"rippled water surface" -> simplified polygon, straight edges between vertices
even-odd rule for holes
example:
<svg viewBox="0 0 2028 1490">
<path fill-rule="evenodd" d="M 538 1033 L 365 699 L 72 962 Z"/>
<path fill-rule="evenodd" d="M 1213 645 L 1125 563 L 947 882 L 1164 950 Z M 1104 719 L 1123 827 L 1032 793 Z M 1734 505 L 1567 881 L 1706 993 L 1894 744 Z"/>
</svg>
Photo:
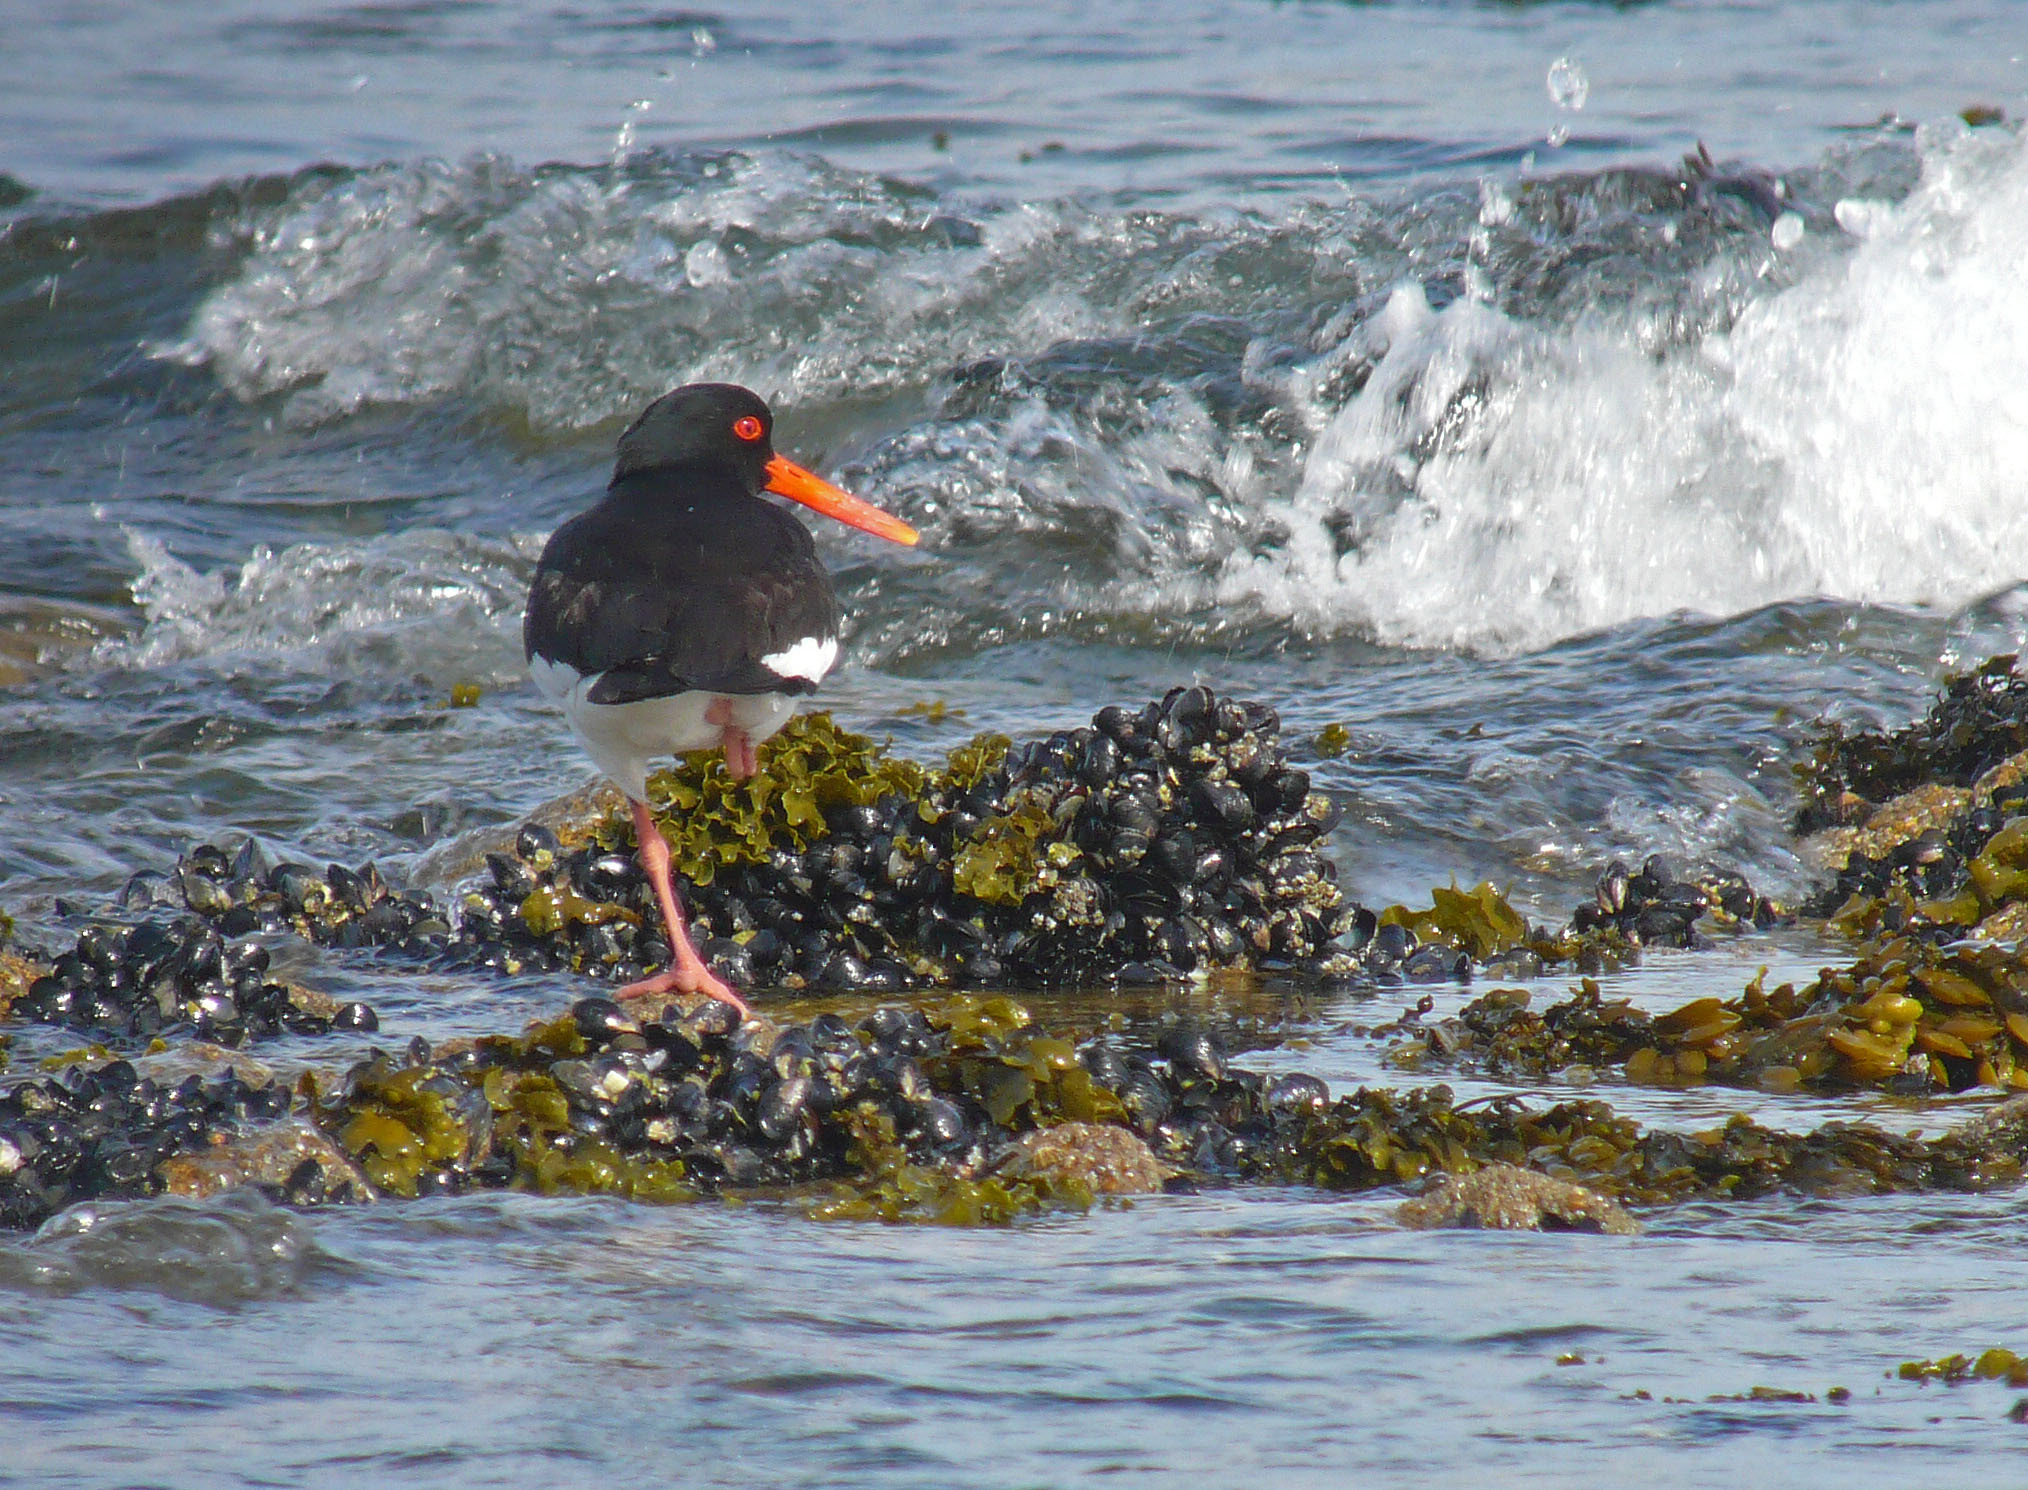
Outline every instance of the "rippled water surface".
<svg viewBox="0 0 2028 1490">
<path fill-rule="evenodd" d="M 2007 2 L 982 6 L 321 5 L 231 0 L 204 8 L 49 5 L 9 20 L 0 86 L 0 905 L 43 944 L 194 842 L 254 834 L 284 856 L 379 863 L 444 889 L 463 835 L 516 822 L 590 773 L 521 673 L 519 608 L 540 542 L 602 485 L 616 431 L 646 399 L 694 377 L 746 381 L 777 403 L 782 446 L 923 528 L 916 552 L 819 533 L 851 614 L 848 658 L 824 702 L 924 759 L 983 728 L 1030 735 L 1195 679 L 1276 704 L 1299 757 L 1348 810 L 1331 846 L 1348 892 L 1373 905 L 1491 877 L 1544 921 L 1562 921 L 1609 857 L 1661 851 L 1736 867 L 1781 896 L 1810 883 L 1786 825 L 1810 721 L 1900 722 L 1949 668 L 2028 641 L 2028 150 L 2028 34 Z M 250 1202 L 101 1206 L 0 1244 L 0 1481 L 42 1484 L 572 1483 L 619 1474 L 685 1484 L 1051 1485 L 1111 1472 L 1155 1483 L 1826 1483 L 1967 1483 L 2020 1441 L 2004 1387 L 1925 1388 L 1891 1378 L 1898 1361 L 2028 1340 L 2018 1196 L 1773 1202 L 1657 1214 L 1639 1239 L 1402 1233 L 1395 1201 L 1258 1190 L 1173 1196 L 990 1234 L 813 1224 L 777 1203 L 659 1210 L 501 1195 L 297 1215 Z M 1193 993 L 1131 1001 L 1124 1018 L 1221 1020 L 1258 1066 L 1354 1084 L 1413 1081 L 1364 1033 L 1401 1003 Z M 512 1027 L 582 991 L 566 974 L 474 983 L 301 951 L 291 975 L 380 1008 L 388 1040 Z M 1796 1129 L 1845 1116 L 1934 1131 L 1979 1106 L 1623 1089 L 1598 1091 L 1646 1125 L 1701 1127 L 1736 1109 Z M 1654 1008 L 1812 970 L 1839 949 L 1790 930 L 1619 974 L 1612 989 Z M 336 1038 L 284 1048 L 282 1062 L 343 1064 L 357 1049 Z M 65 1041 L 17 1030 L 14 1072 Z M 1816 1401 L 1731 1401 L 1764 1385 Z"/>
</svg>

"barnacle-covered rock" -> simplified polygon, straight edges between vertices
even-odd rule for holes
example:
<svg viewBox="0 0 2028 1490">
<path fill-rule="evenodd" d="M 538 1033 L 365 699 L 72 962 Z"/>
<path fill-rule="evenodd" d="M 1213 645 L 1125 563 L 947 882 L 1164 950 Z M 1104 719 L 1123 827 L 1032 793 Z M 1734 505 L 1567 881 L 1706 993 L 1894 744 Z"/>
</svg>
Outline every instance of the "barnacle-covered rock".
<svg viewBox="0 0 2028 1490">
<path fill-rule="evenodd" d="M 1007 1155 L 995 1165 L 997 1172 L 1014 1179 L 1042 1179 L 1061 1189 L 1077 1184 L 1096 1195 L 1128 1195 L 1160 1192 L 1175 1171 L 1157 1160 L 1144 1140 L 1120 1125 L 1070 1122 L 1020 1135 Z"/>
<path fill-rule="evenodd" d="M 1798 768 L 1805 800 L 1798 829 L 1813 833 L 1804 850 L 1835 878 L 1803 907 L 1862 935 L 1920 933 L 1944 939 L 1966 931 L 1990 940 L 2019 941 L 2028 929 L 2028 683 L 2011 656 L 2002 656 L 1967 675 L 1949 678 L 1925 718 L 1893 733 L 1846 736 L 1834 729 L 1820 742 L 1811 761 Z"/>
<path fill-rule="evenodd" d="M 734 985 L 875 993 L 920 986 L 1158 982 L 1225 967 L 1336 982 L 1467 978 L 1479 970 L 1529 977 L 1562 962 L 1589 972 L 1630 962 L 1643 944 L 1694 945 L 1698 925 L 1768 926 L 1780 913 L 1734 873 L 1681 874 L 1658 856 L 1634 873 L 1610 865 L 1594 898 L 1561 933 L 1533 928 L 1491 885 L 1434 890 L 1429 910 L 1395 906 L 1377 916 L 1345 900 L 1322 848 L 1338 809 L 1283 757 L 1275 711 L 1198 688 L 1177 689 L 1136 711 L 1106 707 L 1086 726 L 1020 744 L 984 735 L 925 769 L 817 714 L 796 718 L 768 745 L 761 775 L 735 783 L 714 753 L 694 756 L 651 778 L 650 795 L 675 858 L 702 953 Z M 220 929 L 290 930 L 327 946 L 396 948 L 446 969 L 512 973 L 567 968 L 614 981 L 635 981 L 665 964 L 666 941 L 622 811 L 605 797 L 594 820 L 530 824 L 484 857 L 485 877 L 461 890 L 449 910 L 390 885 L 376 867 L 268 865 L 251 839 L 235 852 L 200 847 L 177 866 L 170 894 Z"/>
<path fill-rule="evenodd" d="M 248 1186 L 258 1186 L 294 1204 L 370 1200 L 373 1194 L 363 1175 L 329 1137 L 304 1121 L 290 1121 L 259 1128 L 162 1161 L 155 1170 L 162 1193 L 201 1200 Z"/>
<path fill-rule="evenodd" d="M 0 1019 L 9 1016 L 13 1002 L 27 991 L 34 981 L 48 972 L 46 964 L 29 957 L 12 948 L 0 949 Z M 4 1055 L 4 1048 L 0 1048 L 0 1055 Z"/>
<path fill-rule="evenodd" d="M 792 1187 L 816 1216 L 971 1224 L 1000 1222 L 1188 1174 L 1199 1183 L 1266 1181 L 1359 1191 L 1510 1164 L 1644 1206 L 1792 1188 L 1818 1194 L 1985 1187 L 2019 1181 L 2028 1144 L 2027 1098 L 1931 1140 L 1838 1122 L 1798 1136 L 1737 1119 L 1699 1133 L 1645 1132 L 1598 1100 L 1534 1107 L 1513 1097 L 1458 1107 L 1444 1086 L 1331 1094 L 1317 1078 L 1291 1071 L 1269 1079 L 1231 1058 L 1207 1032 L 1173 1027 L 1151 1043 L 1126 1031 L 1051 1029 L 1012 999 L 956 996 L 920 1009 L 880 1005 L 854 1020 L 827 1011 L 800 1023 L 733 1019 L 727 1005 L 679 998 L 651 1014 L 592 998 L 524 1032 L 370 1055 L 334 1086 L 304 1076 L 305 1111 L 322 1138 L 275 1123 L 290 1111 L 289 1092 L 227 1073 L 165 1085 L 117 1059 L 0 1089 L 0 1223 L 24 1227 L 77 1199 L 257 1185 L 295 1204 L 508 1186 L 669 1202 L 729 1191 Z M 1652 1021 L 1688 1041 L 1724 1024 L 1693 1004 L 1682 1018 Z M 1969 989 L 1924 972 L 1927 993 L 1969 999 Z"/>
<path fill-rule="evenodd" d="M 61 954 L 0 962 L 0 1002 L 125 1048 L 0 1088 L 0 1224 L 31 1225 L 73 1199 L 256 1186 L 296 1203 L 509 1186 L 667 1202 L 759 1188 L 799 1197 L 815 1215 L 972 1224 L 1002 1221 L 1166 1181 L 1299 1183 L 1352 1190 L 1482 1174 L 1443 1194 L 1492 1209 L 1563 1182 L 1642 1206 L 1790 1188 L 1819 1194 L 1986 1187 L 2020 1180 L 2028 1123 L 2011 1103 L 1934 1140 L 1837 1123 L 1797 1136 L 1738 1119 L 1699 1132 L 1644 1131 L 1599 1100 L 1532 1106 L 1510 1096 L 1458 1106 L 1443 1086 L 1333 1094 L 1313 1075 L 1249 1071 L 1233 1024 L 1138 1026 L 1124 994 L 1105 1028 L 1046 1020 L 1010 996 L 949 995 L 775 1022 L 692 996 L 618 1003 L 596 996 L 522 1032 L 369 1054 L 340 1079 L 302 1078 L 308 1126 L 284 1124 L 290 1093 L 260 1070 L 219 1071 L 217 1051 L 274 1033 L 374 1030 L 375 1016 L 269 977 L 267 944 L 292 934 L 341 951 L 374 948 L 440 970 L 570 969 L 618 982 L 661 965 L 665 941 L 622 820 L 611 815 L 526 826 L 475 861 L 484 871 L 446 907 L 390 884 L 376 868 L 271 863 L 256 843 L 194 849 L 169 875 L 137 874 L 121 897 L 122 922 L 90 923 Z M 1693 946 L 1713 928 L 1767 926 L 1781 913 L 1735 874 L 1612 864 L 1565 930 L 1533 928 L 1488 884 L 1374 915 L 1344 901 L 1322 848 L 1336 811 L 1282 755 L 1274 712 L 1194 687 L 1022 745 L 985 736 L 926 769 L 816 717 L 793 723 L 770 749 L 767 776 L 734 784 L 714 759 L 695 758 L 655 781 L 705 954 L 736 981 L 835 996 L 953 984 L 995 988 L 1160 981 L 1217 969 L 1386 982 L 1617 965 L 1651 945 Z M 2028 1090 L 2028 960 L 1998 933 L 2028 912 L 2028 761 L 2003 753 L 1969 780 L 1916 781 L 1937 817 L 1891 849 L 1891 874 L 1851 853 L 1837 923 L 1863 938 L 1858 957 L 1813 979 L 1650 1014 L 1586 981 L 1547 1008 L 1499 987 L 1441 1020 L 1428 1000 L 1378 1032 L 1399 1069 L 1448 1066 L 1532 1081 L 1573 1071 L 1649 1084 Z M 1974 764 L 1992 752 L 1950 737 Z"/>
<path fill-rule="evenodd" d="M 982 735 L 933 770 L 900 760 L 820 714 L 796 718 L 766 748 L 761 775 L 733 783 L 714 754 L 692 757 L 650 779 L 651 799 L 688 887 L 686 898 L 703 954 L 736 983 L 863 992 L 965 983 L 1040 986 L 1116 978 L 1180 978 L 1200 969 L 1243 967 L 1316 978 L 1350 976 L 1356 964 L 1339 941 L 1360 919 L 1319 850 L 1337 810 L 1283 759 L 1273 710 L 1183 688 L 1137 711 L 1102 709 L 1090 725 L 1019 745 Z M 654 902 L 630 857 L 631 831 L 615 812 L 572 851 L 545 831 L 488 858 L 488 880 L 463 893 L 455 960 L 573 968 L 618 980 L 639 978 L 667 956 Z"/>
<path fill-rule="evenodd" d="M 1640 1227 L 1618 1202 L 1589 1188 L 1505 1163 L 1489 1165 L 1465 1176 L 1444 1175 L 1424 1194 L 1401 1204 L 1396 1214 L 1403 1224 L 1416 1230 L 1450 1227 L 1513 1230 L 1578 1229 L 1618 1235 L 1634 1234 Z"/>
</svg>

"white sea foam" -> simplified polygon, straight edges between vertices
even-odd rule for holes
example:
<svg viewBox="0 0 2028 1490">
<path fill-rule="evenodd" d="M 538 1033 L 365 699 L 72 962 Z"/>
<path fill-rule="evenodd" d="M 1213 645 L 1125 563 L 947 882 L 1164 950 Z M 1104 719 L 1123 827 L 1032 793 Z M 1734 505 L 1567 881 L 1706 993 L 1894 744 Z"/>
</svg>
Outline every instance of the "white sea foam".
<svg viewBox="0 0 2028 1490">
<path fill-rule="evenodd" d="M 1358 396 L 1324 416 L 1297 493 L 1276 509 L 1292 536 L 1276 551 L 1230 559 L 1217 585 L 1221 603 L 1255 605 L 1315 628 L 1364 630 L 1388 642 L 1521 650 L 1639 616 L 1683 610 L 1730 614 L 1783 598 L 1816 595 L 1895 603 L 1958 604 L 2028 575 L 2028 304 L 2019 267 L 2028 260 L 2028 152 L 2011 133 L 1944 131 L 1925 141 L 1922 183 L 1903 203 L 1843 210 L 1839 221 L 1865 224 L 1865 242 L 1747 308 L 1731 331 L 1657 357 L 1609 317 L 1561 329 L 1522 325 L 1469 298 L 1434 312 L 1416 287 L 1404 288 L 1363 332 L 1379 362 Z"/>
<path fill-rule="evenodd" d="M 228 653 L 284 654 L 322 647 L 336 663 L 352 648 L 370 653 L 373 671 L 429 670 L 437 665 L 469 678 L 473 667 L 519 680 L 519 610 L 540 541 L 488 540 L 436 530 L 414 530 L 365 540 L 298 544 L 276 552 L 260 547 L 234 571 L 201 573 L 145 534 L 128 534 L 129 551 L 140 569 L 132 590 L 147 619 L 137 636 L 107 640 L 94 649 L 91 664 L 146 667 Z"/>
</svg>

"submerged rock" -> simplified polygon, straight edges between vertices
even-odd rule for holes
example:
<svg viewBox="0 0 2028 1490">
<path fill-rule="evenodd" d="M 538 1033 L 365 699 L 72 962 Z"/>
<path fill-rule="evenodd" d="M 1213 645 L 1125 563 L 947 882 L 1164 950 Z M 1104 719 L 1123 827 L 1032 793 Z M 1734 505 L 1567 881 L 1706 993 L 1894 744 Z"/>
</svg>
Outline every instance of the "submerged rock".
<svg viewBox="0 0 2028 1490">
<path fill-rule="evenodd" d="M 1579 1229 L 1618 1235 L 1636 1234 L 1640 1227 L 1619 1203 L 1592 1189 L 1508 1164 L 1492 1164 L 1465 1176 L 1444 1175 L 1423 1195 L 1403 1203 L 1395 1213 L 1404 1225 L 1418 1230 L 1451 1227 L 1514 1230 Z"/>
</svg>

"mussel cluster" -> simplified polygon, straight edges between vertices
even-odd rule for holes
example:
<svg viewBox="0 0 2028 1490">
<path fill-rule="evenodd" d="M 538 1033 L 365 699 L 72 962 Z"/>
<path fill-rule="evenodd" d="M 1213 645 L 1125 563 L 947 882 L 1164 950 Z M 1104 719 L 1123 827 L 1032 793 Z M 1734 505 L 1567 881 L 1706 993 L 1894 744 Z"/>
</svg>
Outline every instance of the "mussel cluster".
<svg viewBox="0 0 2028 1490">
<path fill-rule="evenodd" d="M 112 1060 L 93 1069 L 74 1064 L 59 1075 L 25 1080 L 0 1090 L 0 1226 L 32 1227 L 66 1204 L 95 1197 L 144 1195 L 160 1189 L 158 1169 L 167 1159 L 208 1146 L 219 1136 L 280 1118 L 289 1109 L 290 1093 L 282 1086 L 249 1084 L 229 1068 L 214 1076 L 189 1075 L 171 1086 L 143 1075 L 127 1060 Z"/>
<path fill-rule="evenodd" d="M 609 1000 L 580 999 L 567 1017 L 512 1039 L 489 1038 L 439 1054 L 418 1040 L 399 1061 L 380 1054 L 354 1068 L 320 1119 L 377 1187 L 406 1196 L 522 1182 L 543 1189 L 615 1191 L 643 1198 L 678 1198 L 708 1187 L 788 1182 L 844 1169 L 849 1136 L 829 1118 L 854 1103 L 878 1107 L 915 1146 L 945 1148 L 968 1139 L 970 1130 L 954 1105 L 934 1095 L 916 1058 L 934 1039 L 921 1015 L 884 1008 L 855 1028 L 834 1015 L 793 1027 L 737 1018 L 730 1006 L 707 1000 L 639 1022 Z"/>
<path fill-rule="evenodd" d="M 1277 1116 L 1324 1101 L 1324 1083 L 1306 1075 L 1273 1078 L 1231 1070 L 1217 1041 L 1203 1032 L 1171 1032 L 1154 1051 L 1050 1035 L 1007 999 L 959 998 L 929 1011 L 883 1005 L 854 1023 L 829 1012 L 804 1023 L 736 1022 L 728 1006 L 707 1001 L 639 1020 L 604 998 L 581 999 L 567 1017 L 513 1039 L 485 1039 L 436 1054 L 419 1042 L 399 1061 L 382 1055 L 356 1066 L 319 1118 L 377 1187 L 406 1196 L 505 1183 L 671 1199 L 722 1188 L 799 1183 L 867 1174 L 875 1150 L 946 1173 L 985 1173 L 1021 1133 L 1050 1122 L 1110 1123 L 1132 1128 L 1157 1149 L 1206 1170 L 1235 1170 L 1250 1146 L 1269 1141 Z"/>
<path fill-rule="evenodd" d="M 1985 797 L 1971 802 L 1940 823 L 1924 826 L 1897 842 L 1881 844 L 1876 855 L 1855 848 L 1847 854 L 1833 881 L 1804 904 L 1806 914 L 1830 916 L 1853 897 L 1876 898 L 1898 894 L 1920 901 L 1945 900 L 1961 891 L 1969 880 L 1979 880 L 1990 850 L 2010 822 L 2028 815 L 2028 779 L 2000 785 Z"/>
<path fill-rule="evenodd" d="M 179 903 L 209 920 L 227 937 L 287 931 L 326 946 L 342 948 L 391 947 L 418 957 L 442 956 L 454 942 L 451 926 L 430 895 L 411 895 L 388 884 L 372 861 L 354 869 L 333 862 L 322 873 L 306 863 L 284 861 L 270 865 L 257 840 L 248 837 L 232 854 L 217 845 L 200 845 L 181 858 L 166 881 L 145 871 L 131 877 L 121 895 L 121 905 L 132 910 Z"/>
<path fill-rule="evenodd" d="M 732 1021 L 728 1007 L 703 1000 L 638 1019 L 606 999 L 582 999 L 566 1016 L 522 1033 L 369 1055 L 326 1095 L 305 1078 L 306 1113 L 336 1147 L 280 1144 L 288 1162 L 251 1181 L 297 1204 L 502 1187 L 676 1201 L 725 1190 L 796 1184 L 820 1215 L 975 1221 L 1005 1219 L 1049 1204 L 1090 1203 L 1090 1191 L 1006 1166 L 1034 1133 L 1110 1135 L 1096 1166 L 1118 1163 L 1118 1146 L 1146 1140 L 1146 1173 L 1163 1162 L 1197 1180 L 1255 1180 L 1360 1190 L 1500 1163 L 1523 1164 L 1642 1203 L 1823 1185 L 1882 1189 L 1979 1188 L 2018 1180 L 2028 1140 L 2028 1103 L 2009 1104 L 1964 1129 L 1930 1140 L 1839 1122 L 1807 1136 L 1772 1132 L 1739 1118 L 1706 1134 L 1645 1133 L 1601 1102 L 1456 1104 L 1444 1086 L 1331 1094 L 1307 1073 L 1265 1075 L 1235 1066 L 1208 1032 L 1175 1027 L 1149 1046 L 1130 1036 L 1055 1034 L 1009 1000 L 959 996 L 922 1010 L 881 1006 L 853 1022 L 829 1013 L 798 1025 Z M 256 1142 L 290 1111 L 289 1091 L 226 1074 L 159 1083 L 119 1059 L 13 1085 L 0 1095 L 0 1224 L 33 1225 L 66 1202 L 153 1193 L 231 1134 Z"/>
<path fill-rule="evenodd" d="M 370 1031 L 378 1027 L 376 1014 L 366 1003 L 335 1003 L 269 978 L 269 948 L 242 932 L 232 935 L 197 914 L 166 920 L 150 919 L 131 926 L 95 921 L 81 930 L 72 948 L 53 959 L 48 970 L 11 1001 L 8 1011 L 14 1018 L 64 1026 L 103 1037 L 148 1037 L 172 1030 L 186 1030 L 203 1040 L 232 1047 L 281 1034 L 321 1034 L 336 1030 Z"/>
<path fill-rule="evenodd" d="M 977 741 L 913 792 L 833 793 L 818 831 L 695 875 L 685 895 L 703 954 L 735 984 L 881 991 L 949 983 L 1034 986 L 1109 979 L 1160 981 L 1202 968 L 1243 966 L 1321 978 L 1350 975 L 1355 963 L 1335 942 L 1358 923 L 1319 847 L 1337 812 L 1282 755 L 1274 711 L 1191 687 L 1135 711 L 1109 706 L 1084 726 L 1016 747 Z M 660 965 L 666 954 L 645 881 L 617 839 L 565 853 L 552 835 L 536 827 L 522 833 L 515 854 L 489 858 L 490 882 L 464 897 L 462 929 L 472 940 L 627 980 Z"/>
<path fill-rule="evenodd" d="M 1985 941 L 2019 943 L 2028 933 L 2028 682 L 2012 656 L 2001 656 L 1962 676 L 1950 678 L 1924 718 L 1889 733 L 1845 735 L 1834 729 L 1820 742 L 1812 759 L 1798 769 L 1805 801 L 1798 828 L 1826 827 L 1812 847 L 1834 867 L 1835 879 L 1801 906 L 1805 914 L 1830 917 L 1847 930 L 1948 942 L 1970 930 Z"/>
<path fill-rule="evenodd" d="M 1344 899 L 1321 847 L 1337 811 L 1282 754 L 1275 712 L 1198 687 L 1178 689 L 1136 711 L 1108 706 L 1088 725 L 1017 746 L 982 736 L 935 771 L 885 758 L 879 747 L 814 715 L 793 722 L 770 752 L 781 779 L 733 787 L 713 761 L 694 759 L 657 783 L 677 802 L 668 822 L 699 947 L 721 975 L 737 985 L 880 992 L 928 986 L 1026 986 L 1171 980 L 1203 968 L 1242 967 L 1317 981 L 1467 979 L 1478 965 L 1519 976 L 1584 956 L 1590 943 L 1695 945 L 1699 917 L 1766 926 L 1775 910 L 1736 874 L 1680 875 L 1659 855 L 1634 874 L 1614 863 L 1564 935 L 1534 930 L 1492 890 L 1439 892 L 1433 911 L 1375 914 Z M 194 849 L 167 878 L 138 874 L 121 897 L 128 909 L 180 903 L 210 920 L 236 956 L 261 957 L 251 935 L 287 931 L 335 948 L 383 947 L 448 970 L 559 970 L 630 982 L 664 965 L 667 953 L 657 910 L 622 823 L 612 817 L 571 848 L 553 830 L 531 822 L 445 910 L 431 896 L 390 886 L 377 868 L 266 863 L 255 843 Z M 59 970 L 68 1001 L 47 986 L 22 1012 L 91 1028 L 147 1033 L 151 1014 L 122 1014 L 126 975 L 83 989 L 119 929 L 91 928 Z M 364 1007 L 204 1013 L 220 992 L 202 971 L 184 1017 L 228 1039 L 332 1019 L 342 1029 L 373 1017 Z M 159 929 L 131 933 L 149 946 Z"/>
<path fill-rule="evenodd" d="M 1732 926 L 1767 929 L 1782 919 L 1782 913 L 1737 872 L 1709 869 L 1688 875 L 1664 854 L 1648 856 L 1638 872 L 1630 872 L 1624 863 L 1616 859 L 1599 875 L 1593 903 L 1576 908 L 1570 930 L 1579 937 L 1608 930 L 1633 945 L 1687 948 L 1702 945 L 1698 923 L 1709 914 Z"/>
</svg>

